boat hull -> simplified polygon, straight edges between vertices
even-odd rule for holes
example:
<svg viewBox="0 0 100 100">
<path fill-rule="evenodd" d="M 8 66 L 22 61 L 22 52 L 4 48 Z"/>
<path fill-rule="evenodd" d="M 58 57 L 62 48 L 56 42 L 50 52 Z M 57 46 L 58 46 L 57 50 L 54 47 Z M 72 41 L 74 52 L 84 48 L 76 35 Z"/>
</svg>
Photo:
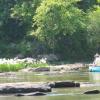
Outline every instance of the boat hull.
<svg viewBox="0 0 100 100">
<path fill-rule="evenodd" d="M 89 66 L 89 71 L 92 72 L 100 72 L 100 66 Z"/>
</svg>

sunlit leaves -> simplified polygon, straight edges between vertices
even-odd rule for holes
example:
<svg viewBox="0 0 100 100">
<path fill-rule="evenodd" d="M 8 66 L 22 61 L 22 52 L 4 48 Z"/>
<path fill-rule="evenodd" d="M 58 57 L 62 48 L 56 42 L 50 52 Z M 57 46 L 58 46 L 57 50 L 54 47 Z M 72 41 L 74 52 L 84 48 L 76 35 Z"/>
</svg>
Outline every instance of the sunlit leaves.
<svg viewBox="0 0 100 100">
<path fill-rule="evenodd" d="M 11 7 L 12 14 L 11 12 L 11 17 L 14 18 L 16 18 L 27 21 L 27 22 L 31 20 L 32 22 L 31 18 L 32 20 L 32 18 L 34 15 L 36 8 L 41 0 L 34 0 L 26 1 L 28 0 L 23 0 L 21 1 L 16 3 L 12 9 Z"/>
<path fill-rule="evenodd" d="M 79 27 L 82 28 L 84 28 L 84 17 L 83 19 L 84 13 L 76 7 L 74 6 L 73 2 L 75 3 L 76 0 L 70 0 L 72 1 L 66 0 L 44 0 L 41 4 L 41 6 L 37 8 L 36 13 L 36 14 L 33 19 L 34 19 L 35 23 L 35 24 L 37 27 L 36 31 L 34 32 L 39 33 L 38 36 L 40 35 L 41 36 L 42 34 L 43 38 L 45 36 L 49 37 L 54 36 L 57 34 L 66 34 L 64 35 L 70 34 L 70 35 L 74 33 Z"/>
<path fill-rule="evenodd" d="M 100 7 L 98 6 L 96 10 L 92 12 L 89 13 L 89 20 L 90 20 L 88 28 L 89 36 L 92 38 L 90 38 L 92 42 L 94 42 L 99 45 L 100 43 Z"/>
</svg>

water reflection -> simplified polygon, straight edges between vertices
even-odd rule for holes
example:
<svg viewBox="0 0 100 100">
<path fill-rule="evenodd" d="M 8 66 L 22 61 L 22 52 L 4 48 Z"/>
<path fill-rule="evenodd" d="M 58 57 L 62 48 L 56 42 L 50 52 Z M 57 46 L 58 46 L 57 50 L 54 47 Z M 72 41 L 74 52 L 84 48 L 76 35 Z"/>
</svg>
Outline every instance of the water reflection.
<svg viewBox="0 0 100 100">
<path fill-rule="evenodd" d="M 10 76 L 2 76 L 4 77 L 0 76 L 0 83 L 4 83 L 15 82 L 41 82 L 42 80 L 42 82 L 57 81 L 65 81 L 66 80 L 79 81 L 79 82 L 83 81 L 87 82 L 85 81 L 89 81 L 89 76 L 87 72 L 73 72 L 59 73 L 18 73 L 20 72 L 16 73 L 15 74 L 14 78 L 13 76 L 8 77 Z"/>
<path fill-rule="evenodd" d="M 100 99 L 100 95 L 84 95 L 80 94 L 82 95 L 73 95 L 69 96 L 71 95 L 67 96 L 69 95 L 65 96 L 67 95 L 53 96 L 43 96 L 33 97 L 29 96 L 23 97 L 14 97 L 16 96 L 8 97 L 1 97 L 0 100 L 99 100 Z"/>
<path fill-rule="evenodd" d="M 99 83 L 100 81 L 100 72 L 91 72 L 90 71 L 89 76 L 91 82 Z"/>
</svg>

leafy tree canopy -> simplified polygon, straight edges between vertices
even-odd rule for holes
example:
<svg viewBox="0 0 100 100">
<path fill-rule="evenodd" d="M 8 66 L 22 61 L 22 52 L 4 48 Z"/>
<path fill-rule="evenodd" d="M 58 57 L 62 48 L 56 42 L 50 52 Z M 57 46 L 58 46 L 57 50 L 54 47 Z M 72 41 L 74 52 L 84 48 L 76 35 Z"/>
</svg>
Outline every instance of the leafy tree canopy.
<svg viewBox="0 0 100 100">
<path fill-rule="evenodd" d="M 99 46 L 100 44 L 100 8 L 98 5 L 95 10 L 95 11 L 89 13 L 89 22 L 88 29 L 90 40 L 91 43 L 96 45 L 93 46 Z"/>
<path fill-rule="evenodd" d="M 85 27 L 84 20 L 85 22 L 84 17 L 84 13 L 79 9 L 75 6 L 75 4 L 77 0 L 51 0 L 53 1 L 49 0 L 43 0 L 43 1 L 40 6 L 40 7 L 37 8 L 36 13 L 36 14 L 33 19 L 35 21 L 35 25 L 33 26 L 37 26 L 37 28 L 34 33 L 36 34 L 34 35 L 38 34 L 36 35 L 42 39 L 46 37 L 52 37 L 58 34 L 70 35 L 74 33 L 79 29 L 83 29 Z"/>
</svg>

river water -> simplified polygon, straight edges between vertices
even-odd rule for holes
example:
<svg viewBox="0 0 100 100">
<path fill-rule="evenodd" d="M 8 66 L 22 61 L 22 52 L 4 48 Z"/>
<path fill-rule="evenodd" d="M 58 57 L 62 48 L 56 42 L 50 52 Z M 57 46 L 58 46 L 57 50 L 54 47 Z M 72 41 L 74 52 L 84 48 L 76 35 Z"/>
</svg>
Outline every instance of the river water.
<svg viewBox="0 0 100 100">
<path fill-rule="evenodd" d="M 0 83 L 18 82 L 42 82 L 59 81 L 65 81 L 69 80 L 79 82 L 90 82 L 98 84 L 100 83 L 100 73 L 93 73 L 85 71 L 72 71 L 74 72 L 58 73 L 53 72 L 47 73 L 48 72 L 34 73 L 25 73 L 19 72 L 15 74 L 15 73 L 12 75 L 9 74 L 5 76 L 0 76 Z M 100 94 L 89 95 L 83 94 L 83 93 L 88 90 L 99 89 L 100 91 L 100 86 L 85 86 L 87 87 L 73 88 L 63 88 L 53 89 L 51 93 L 47 93 L 49 94 L 45 96 L 25 96 L 21 97 L 11 96 L 0 96 L 0 100 L 99 100 L 100 98 Z"/>
</svg>

